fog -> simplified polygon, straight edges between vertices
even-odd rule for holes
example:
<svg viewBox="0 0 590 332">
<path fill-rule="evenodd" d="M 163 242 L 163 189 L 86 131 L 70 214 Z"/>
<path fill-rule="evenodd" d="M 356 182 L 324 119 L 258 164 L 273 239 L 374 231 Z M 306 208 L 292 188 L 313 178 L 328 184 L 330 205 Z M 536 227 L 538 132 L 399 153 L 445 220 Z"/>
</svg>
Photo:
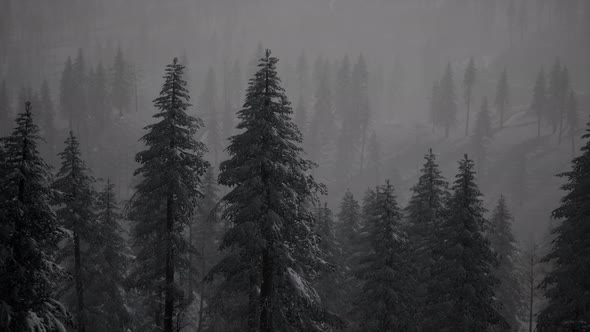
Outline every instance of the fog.
<svg viewBox="0 0 590 332">
<path fill-rule="evenodd" d="M 571 170 L 571 159 L 580 155 L 590 108 L 590 2 L 585 0 L 173 0 L 53 0 L 0 0 L 0 137 L 12 135 L 17 114 L 25 111 L 24 102 L 29 100 L 44 143 L 37 147 L 57 178 L 62 162 L 59 155 L 71 130 L 79 140 L 81 156 L 100 189 L 109 179 L 121 210 L 122 237 L 129 243 L 131 262 L 140 257 L 133 213 L 140 186 L 146 175 L 137 171 L 141 164 L 135 155 L 146 148 L 146 126 L 157 122 L 154 100 L 160 96 L 165 68 L 177 57 L 183 68 L 191 105 L 185 113 L 204 120 L 193 138 L 208 147 L 202 159 L 209 162 L 214 180 L 224 168 L 219 165 L 232 157 L 229 137 L 240 134 L 238 113 L 245 101 L 247 88 L 268 48 L 278 60 L 277 73 L 294 113 L 290 116 L 303 135 L 303 157 L 319 165 L 306 171 L 328 190 L 317 199 L 334 213 L 336 241 L 342 253 L 348 251 L 346 241 L 338 238 L 344 194 L 349 190 L 362 205 L 366 192 L 391 181 L 400 210 L 407 208 L 431 148 L 444 178 L 452 185 L 464 155 L 474 161 L 475 183 L 481 192 L 485 218 L 491 219 L 501 195 L 512 215 L 511 230 L 520 255 L 536 244 L 544 254 L 549 252 L 556 234 L 551 232 L 565 216 L 552 218 L 552 212 L 560 206 L 566 179 L 555 175 Z M 180 266 L 175 273 L 188 280 L 197 273 L 188 305 L 177 311 L 189 316 L 180 331 L 247 330 L 230 316 L 201 315 L 221 281 L 201 287 L 203 276 L 224 254 L 220 252 L 188 259 L 189 264 L 203 264 L 184 275 Z M 214 215 L 225 225 L 223 207 L 233 204 L 224 198 L 235 186 L 222 184 L 222 176 L 208 210 L 197 203 L 202 220 L 186 226 L 198 235 L 187 240 L 198 248 L 220 247 L 222 230 L 211 234 L 200 223 Z M 159 331 L 162 316 L 149 329 L 137 321 L 145 307 L 140 289 L 129 286 L 126 305 L 135 309 L 116 329 L 85 326 L 87 331 Z M 349 331 L 362 330 L 358 317 L 340 310 Z M 287 327 L 270 324 L 257 328 L 278 331 L 317 330 L 310 327 Z M 80 310 L 66 305 L 74 317 L 72 328 L 81 331 Z M 327 306 L 352 308 L 354 300 L 338 304 L 332 293 Z M 545 80 L 542 100 L 535 98 L 541 70 Z M 75 302 L 66 289 L 54 297 L 67 304 Z M 528 329 L 530 319 L 519 310 L 519 327 Z M 411 331 L 406 324 L 380 330 Z M 339 324 L 324 323 L 317 331 L 329 331 Z M 328 286 L 314 283 L 322 298 Z M 354 296 L 342 285 L 342 298 Z M 545 307 L 534 304 L 535 317 Z M 471 325 L 466 330 L 477 330 L 482 325 Z M 66 74 L 69 61 L 73 75 Z M 474 75 L 468 79 L 470 65 Z"/>
</svg>

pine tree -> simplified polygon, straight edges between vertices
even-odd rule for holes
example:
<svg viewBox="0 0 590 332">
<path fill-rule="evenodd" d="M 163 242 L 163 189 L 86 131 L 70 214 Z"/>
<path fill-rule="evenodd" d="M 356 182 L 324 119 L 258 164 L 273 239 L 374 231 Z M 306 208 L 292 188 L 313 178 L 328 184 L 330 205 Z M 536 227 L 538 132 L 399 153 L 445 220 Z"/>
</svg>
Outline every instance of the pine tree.
<svg viewBox="0 0 590 332">
<path fill-rule="evenodd" d="M 375 185 L 378 185 L 381 181 L 382 156 L 381 151 L 381 147 L 375 132 L 373 132 L 369 141 L 368 148 L 368 168 L 375 177 Z"/>
<path fill-rule="evenodd" d="M 537 117 L 537 138 L 540 138 L 541 132 L 541 121 L 544 116 L 547 116 L 547 101 L 546 82 L 544 70 L 542 67 L 537 76 L 533 90 L 533 96 L 531 104 L 531 108 L 535 113 Z"/>
<path fill-rule="evenodd" d="M 521 308 L 522 301 L 521 286 L 518 277 L 518 273 L 516 263 L 518 261 L 519 251 L 511 229 L 513 218 L 508 209 L 506 203 L 504 196 L 501 196 L 496 207 L 493 212 L 490 222 L 491 226 L 488 237 L 492 248 L 496 255 L 498 262 L 494 267 L 493 272 L 494 276 L 500 281 L 494 292 L 496 297 L 502 306 L 499 312 L 510 326 L 510 330 L 514 331 L 519 330 L 520 326 L 518 318 Z"/>
<path fill-rule="evenodd" d="M 338 136 L 336 150 L 336 160 L 334 172 L 337 178 L 345 181 L 345 183 L 350 184 L 354 153 L 360 130 L 359 126 L 358 115 L 354 108 L 353 99 L 354 97 L 352 89 L 353 88 L 350 64 L 347 56 L 345 56 L 338 71 L 336 79 L 336 84 L 335 101 L 336 111 L 340 118 L 341 122 L 341 128 Z"/>
<path fill-rule="evenodd" d="M 421 170 L 421 174 L 416 185 L 412 189 L 412 195 L 405 211 L 407 222 L 406 228 L 408 234 L 410 254 L 415 269 L 417 285 L 414 296 L 418 318 L 423 314 L 425 304 L 432 302 L 428 298 L 429 294 L 425 290 L 430 278 L 430 267 L 436 259 L 434 255 L 434 251 L 442 240 L 438 234 L 438 230 L 442 221 L 446 201 L 449 195 L 448 190 L 448 184 L 442 174 L 436 161 L 436 157 L 431 148 L 425 156 L 426 162 Z"/>
<path fill-rule="evenodd" d="M 509 103 L 510 93 L 509 89 L 507 73 L 506 69 L 504 69 L 499 80 L 496 89 L 495 104 L 498 113 L 500 117 L 500 128 L 503 128 L 505 116 L 505 111 L 506 113 Z"/>
<path fill-rule="evenodd" d="M 465 71 L 463 82 L 464 93 L 464 97 L 467 110 L 466 122 L 465 131 L 465 136 L 468 136 L 469 130 L 469 123 L 471 102 L 473 89 L 475 83 L 477 78 L 477 70 L 475 67 L 474 60 L 473 56 L 472 56 L 467 67 Z"/>
<path fill-rule="evenodd" d="M 307 112 L 304 99 L 303 96 L 300 96 L 295 110 L 295 116 L 294 121 L 298 128 L 301 132 L 305 132 L 306 131 L 307 119 Z"/>
<path fill-rule="evenodd" d="M 37 144 L 41 140 L 38 127 L 33 121 L 31 104 L 26 102 L 24 111 L 16 117 L 16 127 L 11 135 L 1 139 L 0 151 L 0 221 L 0 312 L 3 318 L 0 322 L 0 328 L 8 332 L 27 331 L 31 330 L 44 331 L 65 330 L 64 325 L 70 322 L 70 318 L 63 305 L 51 296 L 59 279 L 64 276 L 63 270 L 54 262 L 58 243 L 65 235 L 59 226 L 55 213 L 49 205 L 54 193 L 50 186 L 51 180 L 50 167 L 43 161 L 37 149 Z"/>
<path fill-rule="evenodd" d="M 72 129 L 76 128 L 78 132 L 85 133 L 87 129 L 88 122 L 87 119 L 88 115 L 87 111 L 88 103 L 88 78 L 86 68 L 86 61 L 82 49 L 78 49 L 78 54 L 72 65 L 72 73 L 71 92 L 70 90 L 73 105 L 71 119 Z"/>
<path fill-rule="evenodd" d="M 484 173 L 487 155 L 487 149 L 489 144 L 489 140 L 492 136 L 491 122 L 489 112 L 487 97 L 484 97 L 481 108 L 476 121 L 476 125 L 472 134 L 470 143 L 471 147 L 471 151 L 475 154 L 476 158 L 475 160 L 477 165 L 478 173 L 481 177 Z"/>
<path fill-rule="evenodd" d="M 129 265 L 130 250 L 127 245 L 124 238 L 125 232 L 120 224 L 123 218 L 120 213 L 115 195 L 115 187 L 108 179 L 103 189 L 98 195 L 96 207 L 97 221 L 95 239 L 88 259 L 97 271 L 94 277 L 95 282 L 92 282 L 88 288 L 88 330 L 100 332 L 117 331 L 125 331 L 131 325 L 131 310 L 127 302 L 127 294 L 124 287 L 124 283 Z"/>
<path fill-rule="evenodd" d="M 361 53 L 353 69 L 352 76 L 352 99 L 353 111 L 355 115 L 354 119 L 358 121 L 358 125 L 360 130 L 358 134 L 361 135 L 355 139 L 360 139 L 360 173 L 363 174 L 367 131 L 370 124 L 371 115 L 369 98 L 368 85 L 369 74 L 366 63 L 362 54 Z"/>
<path fill-rule="evenodd" d="M 326 309 L 333 312 L 340 313 L 343 303 L 343 289 L 344 276 L 341 270 L 337 269 L 335 265 L 340 256 L 340 249 L 336 241 L 334 218 L 331 210 L 327 206 L 327 202 L 323 206 L 318 207 L 316 231 L 320 240 L 319 247 L 325 259 L 329 264 L 334 265 L 332 269 L 327 269 L 321 272 L 318 279 L 314 284 L 323 305 Z"/>
<path fill-rule="evenodd" d="M 577 103 L 575 93 L 573 90 L 570 90 L 566 104 L 565 108 L 566 110 L 567 124 L 569 128 L 569 133 L 571 144 L 571 148 L 572 158 L 574 157 L 575 151 L 575 144 L 576 136 L 578 133 L 578 122 L 579 120 L 577 112 Z"/>
<path fill-rule="evenodd" d="M 298 90 L 299 94 L 307 98 L 310 94 L 307 88 L 309 84 L 309 67 L 306 55 L 303 50 L 298 58 L 296 67 L 298 86 Z"/>
<path fill-rule="evenodd" d="M 558 175 L 567 179 L 566 184 L 561 187 L 566 193 L 561 200 L 561 206 L 553 211 L 552 217 L 562 222 L 551 232 L 555 238 L 552 244 L 551 252 L 542 259 L 551 264 L 553 268 L 544 279 L 541 286 L 546 292 L 549 303 L 541 312 L 538 318 L 539 331 L 553 331 L 557 329 L 566 329 L 572 331 L 583 331 L 590 328 L 590 299 L 587 295 L 590 291 L 588 280 L 589 255 L 585 254 L 590 250 L 590 229 L 588 221 L 590 216 L 590 210 L 588 206 L 590 199 L 590 188 L 587 180 L 590 176 L 590 121 L 583 137 L 589 141 L 581 148 L 582 154 L 572 160 L 572 170 Z"/>
<path fill-rule="evenodd" d="M 562 68 L 559 57 L 555 61 L 550 73 L 549 80 L 548 89 L 547 87 L 548 102 L 550 109 L 550 118 L 553 130 L 553 133 L 556 133 L 558 128 L 559 120 L 561 113 L 563 89 L 562 82 Z"/>
<path fill-rule="evenodd" d="M 212 67 L 210 67 L 208 72 L 203 90 L 199 99 L 199 109 L 205 114 L 207 135 L 207 146 L 213 154 L 213 161 L 214 165 L 218 165 L 219 153 L 221 149 L 220 142 L 220 131 L 218 118 L 217 95 L 217 88 L 215 74 Z"/>
<path fill-rule="evenodd" d="M 122 49 L 119 47 L 115 56 L 111 70 L 111 96 L 112 100 L 111 103 L 114 108 L 119 111 L 119 115 L 122 117 L 124 113 L 128 112 L 131 102 L 131 75 L 128 62 L 125 60 Z"/>
<path fill-rule="evenodd" d="M 133 231 L 134 244 L 137 248 L 137 256 L 131 278 L 134 287 L 143 292 L 150 310 L 154 314 L 155 324 L 166 332 L 172 332 L 176 306 L 179 301 L 178 281 L 176 277 L 182 268 L 187 266 L 187 251 L 189 246 L 183 234 L 190 222 L 192 209 L 201 194 L 198 189 L 202 176 L 210 164 L 202 159 L 206 149 L 203 143 L 195 141 L 193 137 L 203 124 L 201 120 L 187 115 L 188 103 L 190 97 L 182 76 L 184 68 L 175 57 L 173 62 L 166 67 L 163 86 L 159 96 L 154 101 L 154 105 L 158 112 L 154 116 L 159 122 L 145 126 L 146 134 L 140 139 L 146 144 L 147 149 L 136 154 L 136 161 L 141 165 L 133 174 L 140 177 L 140 182 L 135 186 L 136 192 L 130 206 L 130 219 L 136 222 Z M 159 303 L 162 293 L 164 302 L 163 314 Z M 163 316 L 163 325 L 159 320 Z"/>
<path fill-rule="evenodd" d="M 350 61 L 349 60 L 348 55 L 345 55 L 339 67 L 336 77 L 335 100 L 335 106 L 338 117 L 342 122 L 342 128 L 346 127 L 350 130 L 353 130 L 350 125 L 359 125 L 354 121 L 355 114 L 352 108 L 352 89 Z"/>
<path fill-rule="evenodd" d="M 560 104 L 559 121 L 559 126 L 558 143 L 560 146 L 562 137 L 563 129 L 563 122 L 564 118 L 568 116 L 567 112 L 567 108 L 569 100 L 570 94 L 570 85 L 569 72 L 567 67 L 564 67 L 562 71 L 561 78 Z"/>
<path fill-rule="evenodd" d="M 444 75 L 440 82 L 438 94 L 438 100 L 439 104 L 437 108 L 440 114 L 438 118 L 445 129 L 445 138 L 449 137 L 451 127 L 455 125 L 456 119 L 457 107 L 456 102 L 455 87 L 453 77 L 453 73 L 450 62 L 446 68 Z"/>
<path fill-rule="evenodd" d="M 94 76 L 92 84 L 92 90 L 89 91 L 89 96 L 91 117 L 96 121 L 96 125 L 98 128 L 99 132 L 103 131 L 108 123 L 109 125 L 111 111 L 108 99 L 108 85 L 106 72 L 101 62 L 100 61 L 94 72 Z"/>
<path fill-rule="evenodd" d="M 322 160 L 322 155 L 325 150 L 325 147 L 329 144 L 332 137 L 334 126 L 334 119 L 330 78 L 328 61 L 319 58 L 315 66 L 314 73 L 316 84 L 314 111 L 314 115 L 310 123 L 309 128 L 310 132 L 308 145 L 311 150 L 311 159 L 314 161 Z"/>
<path fill-rule="evenodd" d="M 442 126 L 443 122 L 441 107 L 440 98 L 440 84 L 438 81 L 434 81 L 432 88 L 429 103 L 429 110 L 430 116 L 433 126 L 433 131 L 438 126 Z"/>
<path fill-rule="evenodd" d="M 436 251 L 440 257 L 433 266 L 431 282 L 428 287 L 433 302 L 427 304 L 427 310 L 425 322 L 427 328 L 443 331 L 484 331 L 495 324 L 507 329 L 507 324 L 497 310 L 498 304 L 494 296 L 494 290 L 499 282 L 491 273 L 491 267 L 498 262 L 488 240 L 483 234 L 489 227 L 489 223 L 484 217 L 485 210 L 481 198 L 481 194 L 475 182 L 474 162 L 466 157 L 459 162 L 459 170 L 452 188 L 453 193 L 449 201 L 441 227 L 441 235 L 444 241 Z"/>
<path fill-rule="evenodd" d="M 61 160 L 61 166 L 52 185 L 55 190 L 59 193 L 54 203 L 60 207 L 56 211 L 65 228 L 72 232 L 72 236 L 62 250 L 61 261 L 74 277 L 74 285 L 67 283 L 64 290 L 66 302 L 76 308 L 77 320 L 77 331 L 82 332 L 86 331 L 86 319 L 88 312 L 85 306 L 85 290 L 88 286 L 91 277 L 95 271 L 89 261 L 90 251 L 94 249 L 97 228 L 94 208 L 96 200 L 96 193 L 94 189 L 95 179 L 90 175 L 90 171 L 81 158 L 78 140 L 71 130 L 65 142 L 65 149 L 59 153 Z"/>
<path fill-rule="evenodd" d="M 231 137 L 228 149 L 231 158 L 221 163 L 219 183 L 233 188 L 222 200 L 227 207 L 222 216 L 232 224 L 223 237 L 221 248 L 232 248 L 232 252 L 213 268 L 211 273 L 224 275 L 226 287 L 230 287 L 229 281 L 242 282 L 248 286 L 242 289 L 248 298 L 247 327 L 242 326 L 242 330 L 267 332 L 279 329 L 283 331 L 321 331 L 335 319 L 323 310 L 317 293 L 311 285 L 322 264 L 317 235 L 313 230 L 314 216 L 308 205 L 315 199 L 315 193 L 324 191 L 324 187 L 307 174 L 314 164 L 301 158 L 301 135 L 289 118 L 292 112 L 276 71 L 277 59 L 267 50 L 259 65 L 259 69 L 249 84 L 244 108 L 238 113 L 240 134 Z"/>
<path fill-rule="evenodd" d="M 69 122 L 71 127 L 73 119 L 76 106 L 75 101 L 73 97 L 74 86 L 73 65 L 71 58 L 72 57 L 68 57 L 65 63 L 61 78 L 60 85 L 60 101 L 61 111 L 64 116 Z"/>
<path fill-rule="evenodd" d="M 2 81 L 2 83 L 0 86 L 0 137 L 4 137 L 5 133 L 7 135 L 10 129 L 9 124 L 12 118 L 12 111 L 11 111 L 9 95 L 7 90 L 6 81 Z"/>
<path fill-rule="evenodd" d="M 41 115 L 42 113 L 41 121 L 45 140 L 49 148 L 48 151 L 51 156 L 55 155 L 55 151 L 57 138 L 57 129 L 55 128 L 54 119 L 55 114 L 53 102 L 52 101 L 48 83 L 47 80 L 44 80 L 41 87 L 40 94 L 40 105 L 42 109 Z M 47 158 L 51 161 L 55 158 Z"/>
<path fill-rule="evenodd" d="M 411 277 L 407 260 L 407 241 L 406 236 L 402 229 L 402 213 L 396 202 L 393 186 L 387 181 L 385 185 L 379 186 L 376 192 L 375 198 L 370 207 L 371 212 L 363 231 L 364 236 L 363 240 L 369 249 L 361 252 L 360 265 L 356 273 L 358 278 L 363 282 L 362 293 L 355 303 L 360 314 L 360 328 L 365 331 L 408 331 L 414 324 L 408 303 L 410 291 L 414 285 Z"/>
</svg>

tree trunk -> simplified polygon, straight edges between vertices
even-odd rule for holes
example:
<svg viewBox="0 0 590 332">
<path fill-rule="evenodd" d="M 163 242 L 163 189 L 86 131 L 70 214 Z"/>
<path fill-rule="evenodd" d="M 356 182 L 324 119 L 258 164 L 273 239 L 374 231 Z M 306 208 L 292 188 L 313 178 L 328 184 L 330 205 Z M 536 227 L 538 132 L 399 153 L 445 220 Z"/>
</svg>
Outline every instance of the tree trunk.
<svg viewBox="0 0 590 332">
<path fill-rule="evenodd" d="M 260 301 L 259 300 L 258 286 L 259 282 L 257 274 L 259 268 L 254 268 L 251 272 L 250 278 L 249 299 L 248 327 L 248 332 L 259 332 L 260 313 L 259 308 Z"/>
<path fill-rule="evenodd" d="M 471 96 L 470 92 L 467 96 L 467 112 L 465 130 L 465 136 L 468 136 L 469 125 L 470 115 L 470 102 Z"/>
<path fill-rule="evenodd" d="M 529 280 L 530 284 L 529 295 L 529 332 L 533 332 L 533 320 L 534 292 L 534 264 L 535 266 L 534 257 L 534 251 L 531 255 L 530 264 L 530 269 L 529 274 L 530 272 Z"/>
<path fill-rule="evenodd" d="M 361 176 L 363 174 L 364 164 L 364 154 L 366 142 L 366 134 L 367 124 L 364 124 L 362 130 L 361 145 L 361 149 L 360 154 L 361 152 L 360 165 L 360 172 Z"/>
<path fill-rule="evenodd" d="M 200 293 L 199 316 L 199 320 L 197 330 L 197 332 L 201 332 L 203 327 L 204 308 L 205 288 L 205 283 L 202 279 L 201 281 L 200 286 Z M 202 261 L 201 263 L 202 273 L 205 273 L 206 269 L 205 242 L 203 238 L 201 241 L 201 249 Z"/>
<path fill-rule="evenodd" d="M 559 129 L 558 138 L 558 145 L 560 145 L 562 140 L 563 126 L 563 117 L 560 111 Z"/>
<path fill-rule="evenodd" d="M 271 332 L 275 331 L 272 316 L 273 314 L 272 309 L 273 303 L 272 296 L 274 285 L 274 264 L 272 254 L 269 248 L 266 248 L 263 254 L 262 261 L 262 279 L 260 299 L 261 312 L 260 317 L 260 332 Z M 272 244 L 268 244 L 270 248 L 272 248 Z"/>
<path fill-rule="evenodd" d="M 174 199 L 170 193 L 167 200 L 166 248 L 165 276 L 166 286 L 165 292 L 164 325 L 164 332 L 173 332 L 174 298 L 174 264 L 173 241 Z"/>
<path fill-rule="evenodd" d="M 78 332 L 85 332 L 85 315 L 83 291 L 82 272 L 81 263 L 80 246 L 80 242 L 78 233 L 76 232 L 74 235 L 74 245 L 75 267 L 76 288 L 78 311 Z"/>
</svg>

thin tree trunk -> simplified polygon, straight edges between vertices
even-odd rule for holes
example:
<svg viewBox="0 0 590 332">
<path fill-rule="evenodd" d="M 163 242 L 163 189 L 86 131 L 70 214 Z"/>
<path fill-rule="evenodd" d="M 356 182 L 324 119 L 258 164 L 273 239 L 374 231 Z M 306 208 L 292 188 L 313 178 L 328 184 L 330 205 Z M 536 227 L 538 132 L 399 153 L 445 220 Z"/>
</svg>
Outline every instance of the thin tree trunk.
<svg viewBox="0 0 590 332">
<path fill-rule="evenodd" d="M 80 242 L 78 233 L 76 232 L 74 235 L 74 245 L 75 267 L 76 288 L 78 311 L 78 332 L 85 332 L 85 318 L 84 299 L 83 295 L 84 291 L 83 289 L 81 261 L 80 248 Z"/>
<path fill-rule="evenodd" d="M 558 139 L 558 145 L 560 145 L 562 140 L 563 126 L 563 117 L 561 111 L 560 112 L 559 128 Z"/>
<path fill-rule="evenodd" d="M 534 250 L 531 255 L 530 264 L 530 269 L 529 274 L 530 272 L 529 280 L 530 284 L 529 297 L 529 332 L 533 332 L 533 320 L 534 292 Z"/>
<path fill-rule="evenodd" d="M 470 102 L 471 96 L 470 92 L 467 96 L 467 112 L 465 130 L 465 136 L 468 136 L 469 125 L 470 115 Z"/>
<path fill-rule="evenodd" d="M 363 126 L 362 132 L 361 145 L 360 172 L 361 176 L 363 174 L 364 164 L 364 154 L 366 142 L 366 132 L 367 126 L 365 123 Z"/>
<path fill-rule="evenodd" d="M 170 193 L 167 200 L 167 213 L 166 246 L 165 281 L 166 279 L 164 318 L 164 332 L 172 332 L 173 330 L 174 297 L 174 264 L 173 241 L 173 234 L 174 200 Z"/>
<path fill-rule="evenodd" d="M 205 292 L 205 284 L 202 280 L 200 286 L 200 295 L 199 316 L 199 321 L 197 329 L 197 332 L 201 332 L 203 327 L 204 307 L 203 309 L 204 304 Z M 206 268 L 205 251 L 205 243 L 204 238 L 201 242 L 201 252 L 202 258 L 201 267 L 203 272 L 201 273 L 205 273 Z"/>
</svg>

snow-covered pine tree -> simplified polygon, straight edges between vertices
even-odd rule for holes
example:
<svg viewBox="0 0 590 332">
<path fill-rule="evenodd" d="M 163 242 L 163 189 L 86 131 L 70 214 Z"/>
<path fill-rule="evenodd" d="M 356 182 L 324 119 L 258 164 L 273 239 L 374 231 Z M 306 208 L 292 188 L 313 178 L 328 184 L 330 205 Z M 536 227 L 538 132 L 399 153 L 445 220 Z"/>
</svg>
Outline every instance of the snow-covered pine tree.
<svg viewBox="0 0 590 332">
<path fill-rule="evenodd" d="M 4 137 L 4 135 L 8 135 L 9 131 L 9 124 L 11 123 L 12 113 L 10 105 L 10 102 L 5 79 L 0 86 L 0 137 Z"/>
<path fill-rule="evenodd" d="M 210 67 L 207 74 L 203 89 L 199 98 L 199 109 L 206 119 L 207 141 L 207 145 L 213 156 L 213 164 L 217 166 L 219 159 L 219 154 L 222 148 L 220 143 L 220 126 L 218 118 L 218 106 L 217 86 L 215 73 L 212 67 Z"/>
<path fill-rule="evenodd" d="M 97 195 L 94 187 L 95 181 L 81 156 L 78 140 L 71 130 L 65 142 L 65 149 L 58 154 L 61 159 L 61 166 L 52 185 L 57 192 L 56 198 L 54 202 L 58 207 L 56 213 L 64 228 L 68 229 L 71 233 L 60 255 L 60 262 L 73 276 L 73 283 L 69 281 L 65 283 L 62 292 L 64 301 L 72 308 L 76 308 L 77 324 L 77 331 L 82 332 L 86 331 L 86 318 L 88 314 L 85 304 L 85 288 L 89 287 L 91 276 L 95 275 L 94 267 L 89 260 L 90 253 L 94 250 L 94 245 L 97 241 L 96 234 L 97 229 L 96 224 L 95 206 Z"/>
<path fill-rule="evenodd" d="M 360 318 L 358 328 L 364 331 L 409 331 L 415 325 L 408 303 L 412 288 L 414 287 L 407 260 L 407 238 L 402 228 L 402 213 L 397 204 L 393 186 L 388 181 L 383 185 L 377 187 L 375 198 L 370 207 L 370 214 L 363 231 L 366 248 L 360 252 L 359 263 L 356 273 L 357 277 L 362 283 L 362 292 L 355 302 Z"/>
<path fill-rule="evenodd" d="M 494 210 L 490 221 L 491 225 L 488 235 L 491 246 L 495 253 L 498 261 L 492 271 L 494 275 L 500 282 L 494 291 L 497 299 L 502 305 L 499 311 L 509 325 L 511 331 L 520 331 L 520 323 L 518 317 L 522 310 L 522 303 L 523 297 L 521 291 L 522 288 L 518 277 L 517 264 L 520 255 L 516 241 L 512 233 L 512 226 L 513 218 L 507 207 L 504 196 L 501 196 Z"/>
<path fill-rule="evenodd" d="M 65 275 L 55 261 L 58 241 L 64 237 L 64 232 L 60 229 L 55 213 L 49 205 L 54 193 L 50 187 L 51 179 L 50 168 L 40 156 L 36 146 L 41 139 L 38 134 L 39 130 L 33 119 L 31 104 L 26 102 L 24 112 L 17 115 L 16 127 L 11 135 L 1 139 L 2 155 L 0 162 L 0 313 L 4 319 L 0 319 L 0 329 L 7 332 L 65 330 L 64 325 L 72 320 L 61 303 L 55 300 L 52 295 L 58 280 Z"/>
<path fill-rule="evenodd" d="M 222 200 L 226 206 L 223 217 L 232 224 L 223 237 L 221 248 L 233 248 L 232 252 L 212 269 L 212 274 L 222 274 L 225 278 L 225 287 L 241 282 L 246 288 L 240 289 L 248 296 L 247 327 L 242 325 L 242 330 L 255 331 L 322 331 L 339 320 L 323 310 L 318 294 L 311 284 L 324 264 L 318 244 L 319 239 L 314 230 L 315 217 L 310 207 L 317 193 L 325 191 L 325 186 L 318 184 L 307 172 L 315 165 L 301 158 L 301 133 L 291 121 L 291 108 L 276 72 L 277 59 L 267 50 L 265 56 L 260 60 L 259 69 L 249 83 L 244 108 L 238 112 L 240 134 L 231 137 L 228 149 L 231 158 L 221 163 L 219 183 L 233 188 Z"/>
<path fill-rule="evenodd" d="M 124 331 L 131 326 L 131 309 L 128 303 L 127 294 L 124 287 L 131 252 L 123 236 L 125 232 L 121 225 L 122 220 L 115 194 L 115 186 L 108 179 L 103 189 L 98 195 L 96 206 L 97 221 L 95 238 L 88 259 L 92 270 L 97 272 L 91 279 L 87 293 L 88 330 L 97 332 Z"/>
<path fill-rule="evenodd" d="M 428 298 L 427 286 L 431 279 L 430 267 L 436 260 L 435 251 L 443 240 L 440 233 L 440 228 L 443 218 L 445 205 L 449 197 L 448 184 L 442 174 L 436 161 L 436 156 L 431 149 L 425 156 L 426 161 L 422 169 L 418 182 L 412 189 L 412 195 L 405 211 L 407 222 L 406 226 L 409 242 L 410 253 L 416 275 L 417 285 L 414 296 L 418 317 L 422 314 L 425 304 L 433 301 Z"/>
<path fill-rule="evenodd" d="M 494 102 L 498 113 L 500 118 L 500 128 L 503 128 L 505 118 L 505 114 L 508 108 L 510 96 L 510 90 L 508 80 L 507 71 L 508 70 L 504 69 L 501 74 L 500 78 L 498 81 L 496 89 L 495 101 Z"/>
<path fill-rule="evenodd" d="M 438 118 L 445 131 L 445 137 L 448 138 L 450 134 L 450 129 L 455 125 L 457 109 L 455 87 L 453 76 L 453 71 L 450 63 L 448 63 L 446 67 L 445 72 L 440 82 L 438 92 L 438 104 L 437 109 L 440 113 Z"/>
<path fill-rule="evenodd" d="M 146 133 L 140 140 L 146 144 L 147 149 L 138 153 L 135 160 L 141 165 L 133 174 L 141 179 L 135 187 L 136 191 L 130 205 L 129 218 L 135 222 L 133 229 L 134 245 L 137 251 L 134 265 L 131 275 L 133 287 L 143 292 L 150 314 L 154 314 L 154 324 L 166 332 L 172 332 L 176 306 L 179 301 L 178 276 L 181 269 L 186 267 L 189 247 L 184 231 L 190 223 L 192 211 L 201 195 L 199 188 L 202 176 L 210 164 L 202 159 L 206 148 L 204 144 L 195 140 L 194 136 L 203 123 L 200 119 L 187 115 L 190 96 L 182 76 L 184 68 L 175 57 L 172 63 L 166 66 L 164 81 L 159 97 L 154 100 L 154 105 L 158 111 L 153 117 L 159 121 L 145 127 Z M 162 293 L 164 305 L 163 312 L 161 307 Z"/>
<path fill-rule="evenodd" d="M 473 56 L 471 56 L 467 67 L 466 68 L 463 81 L 464 94 L 464 98 L 467 112 L 466 115 L 465 136 L 468 136 L 469 132 L 469 128 L 470 112 L 472 96 L 473 92 L 473 88 L 477 78 L 477 69 L 476 69 Z"/>
<path fill-rule="evenodd" d="M 441 228 L 443 242 L 436 252 L 440 256 L 432 268 L 432 279 L 427 290 L 431 293 L 431 302 L 427 304 L 427 310 L 425 318 L 425 328 L 440 331 L 484 331 L 495 324 L 507 328 L 507 323 L 498 311 L 498 304 L 493 291 L 500 281 L 491 274 L 491 268 L 498 261 L 484 233 L 489 227 L 489 223 L 484 217 L 485 210 L 481 198 L 481 194 L 475 182 L 474 162 L 466 156 L 459 163 L 459 170 L 452 188 L 453 192 L 449 200 Z"/>
<path fill-rule="evenodd" d="M 590 185 L 588 181 L 590 177 L 590 122 L 588 122 L 586 132 L 582 137 L 588 141 L 581 149 L 582 154 L 572 160 L 572 170 L 558 175 L 567 179 L 567 183 L 560 187 L 567 193 L 561 200 L 561 206 L 552 212 L 552 217 L 562 222 L 552 232 L 555 237 L 550 253 L 544 257 L 542 261 L 551 263 L 553 269 L 544 279 L 541 286 L 546 292 L 549 303 L 538 316 L 539 331 L 554 331 L 558 328 L 573 331 L 585 331 L 590 329 L 590 304 L 588 270 L 590 263 L 590 234 Z"/>
</svg>

